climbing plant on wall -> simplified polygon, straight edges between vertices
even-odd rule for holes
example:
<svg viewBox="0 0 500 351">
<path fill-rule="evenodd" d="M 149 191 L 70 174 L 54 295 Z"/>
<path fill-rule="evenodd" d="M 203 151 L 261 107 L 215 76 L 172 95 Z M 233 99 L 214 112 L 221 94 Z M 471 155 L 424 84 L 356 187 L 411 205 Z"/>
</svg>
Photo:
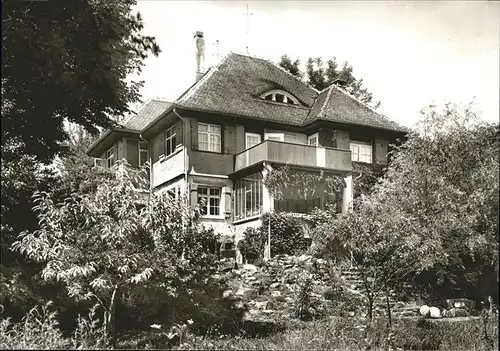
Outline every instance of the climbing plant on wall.
<svg viewBox="0 0 500 351">
<path fill-rule="evenodd" d="M 298 194 L 300 198 L 305 199 L 310 195 L 314 194 L 319 183 L 323 183 L 327 186 L 325 190 L 330 194 L 333 194 L 338 191 L 342 190 L 346 185 L 345 181 L 341 176 L 333 175 L 325 175 L 324 171 L 314 172 L 292 169 L 287 166 L 272 169 L 264 180 L 264 183 L 274 197 L 281 199 L 283 196 L 283 190 L 292 187 L 298 189 Z"/>
<path fill-rule="evenodd" d="M 362 174 L 358 177 L 354 177 L 353 182 L 353 186 L 354 198 L 362 194 L 366 194 L 370 193 L 373 187 L 384 174 L 384 166 L 375 164 L 370 164 L 358 162 L 352 162 L 352 167 L 354 171 Z"/>
</svg>

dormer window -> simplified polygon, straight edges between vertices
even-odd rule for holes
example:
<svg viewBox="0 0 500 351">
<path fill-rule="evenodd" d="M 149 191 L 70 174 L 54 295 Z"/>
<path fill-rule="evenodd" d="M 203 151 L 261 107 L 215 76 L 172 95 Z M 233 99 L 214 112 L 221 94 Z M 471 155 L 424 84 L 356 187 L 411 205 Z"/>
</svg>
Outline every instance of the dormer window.
<svg viewBox="0 0 500 351">
<path fill-rule="evenodd" d="M 290 94 L 284 91 L 280 90 L 273 90 L 267 92 L 260 96 L 264 99 L 266 100 L 293 105 L 299 105 L 298 100 Z"/>
</svg>

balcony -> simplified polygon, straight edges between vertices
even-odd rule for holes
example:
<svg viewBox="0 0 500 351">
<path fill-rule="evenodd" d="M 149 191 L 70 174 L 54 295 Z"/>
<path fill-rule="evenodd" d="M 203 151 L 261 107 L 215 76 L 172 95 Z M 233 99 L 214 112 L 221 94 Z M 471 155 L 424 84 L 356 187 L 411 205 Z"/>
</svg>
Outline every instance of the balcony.
<svg viewBox="0 0 500 351">
<path fill-rule="evenodd" d="M 352 170 L 351 161 L 351 154 L 350 150 L 337 149 L 326 147 L 320 147 L 270 140 L 266 140 L 236 155 L 234 169 L 235 172 L 240 170 L 262 162 L 266 162 L 284 164 L 295 166 L 327 169 L 337 171 L 348 171 Z"/>
</svg>

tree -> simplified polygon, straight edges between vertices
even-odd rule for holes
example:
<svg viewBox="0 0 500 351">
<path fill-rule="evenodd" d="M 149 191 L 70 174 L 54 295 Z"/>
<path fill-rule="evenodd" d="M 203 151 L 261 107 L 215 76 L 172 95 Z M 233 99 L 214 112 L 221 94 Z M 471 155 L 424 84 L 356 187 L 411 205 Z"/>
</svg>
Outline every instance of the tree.
<svg viewBox="0 0 500 351">
<path fill-rule="evenodd" d="M 113 338 L 115 308 L 119 300 L 137 286 L 156 286 L 175 294 L 178 289 L 189 282 L 206 277 L 215 270 L 215 258 L 213 248 L 215 238 L 212 232 L 201 229 L 196 224 L 199 213 L 194 212 L 182 201 L 174 201 L 165 193 L 148 196 L 137 191 L 135 184 L 141 179 L 135 179 L 126 167 L 117 166 L 117 178 L 101 183 L 96 193 L 74 194 L 61 203 L 56 204 L 48 193 L 37 194 L 35 209 L 40 222 L 40 229 L 26 234 L 12 246 L 31 259 L 44 263 L 42 275 L 44 279 L 60 281 L 66 285 L 69 295 L 77 300 L 95 299 L 103 309 L 103 324 L 108 336 Z"/>
<path fill-rule="evenodd" d="M 441 113 L 434 105 L 423 111 L 424 117 L 417 129 L 409 134 L 407 141 L 395 150 L 386 174 L 369 195 L 359 197 L 355 212 L 341 217 L 317 230 L 313 238 L 325 252 L 340 241 L 353 254 L 354 264 L 369 274 L 371 285 L 364 284 L 367 290 L 377 291 L 395 287 L 406 280 L 421 290 L 426 290 L 442 298 L 459 295 L 476 299 L 488 294 L 498 295 L 498 247 L 499 127 L 478 121 L 470 106 L 462 107 L 447 103 Z"/>
<path fill-rule="evenodd" d="M 280 66 L 293 75 L 300 79 L 303 77 L 303 73 L 300 70 L 300 60 L 298 59 L 292 62 L 292 60 L 286 55 L 282 55 L 279 64 Z"/>
<path fill-rule="evenodd" d="M 431 266 L 439 246 L 437 242 L 431 238 L 424 240 L 413 232 L 415 224 L 407 217 L 405 213 L 398 210 L 397 202 L 392 200 L 387 193 L 381 191 L 368 197 L 361 195 L 360 204 L 356 206 L 356 212 L 333 216 L 331 220 L 314 228 L 312 234 L 316 249 L 329 258 L 340 259 L 345 258 L 345 254 L 350 255 L 350 262 L 360 273 L 367 302 L 367 316 L 370 321 L 373 317 L 373 311 L 376 299 L 384 293 L 388 300 L 392 289 L 400 288 L 400 283 L 406 280 L 409 275 L 416 274 Z M 388 314 L 390 319 L 390 308 L 388 303 Z M 339 253 L 344 257 L 338 257 Z"/>
<path fill-rule="evenodd" d="M 307 60 L 305 73 L 300 71 L 300 60 L 298 59 L 292 62 L 291 58 L 286 55 L 282 55 L 280 60 L 279 65 L 293 75 L 300 79 L 307 78 L 306 82 L 318 90 L 321 91 L 334 84 L 344 89 L 358 99 L 376 109 L 381 105 L 380 101 L 375 103 L 373 100 L 373 95 L 365 88 L 363 88 L 363 79 L 356 79 L 353 75 L 353 68 L 347 61 L 343 63 L 340 69 L 335 57 L 326 61 L 326 67 L 322 57 L 311 57 Z"/>
<path fill-rule="evenodd" d="M 36 1 L 2 1 L 2 159 L 17 160 L 19 156 L 29 154 L 44 162 L 50 162 L 53 156 L 63 149 L 61 143 L 69 138 L 62 125 L 65 119 L 83 126 L 92 133 L 97 133 L 97 127 L 107 128 L 116 124 L 111 117 L 123 115 L 129 111 L 129 105 L 139 101 L 140 82 L 126 83 L 127 75 L 141 71 L 142 61 L 151 53 L 157 56 L 160 50 L 153 37 L 141 35 L 143 24 L 140 14 L 131 14 L 135 0 L 87 0 L 83 1 Z M 9 149 L 4 149 L 4 145 L 10 145 Z"/>
<path fill-rule="evenodd" d="M 83 194 L 94 193 L 103 180 L 109 180 L 113 178 L 113 174 L 110 170 L 103 167 L 96 167 L 94 164 L 94 159 L 86 154 L 86 150 L 90 147 L 95 138 L 81 126 L 76 124 L 67 124 L 66 128 L 68 132 L 69 139 L 64 144 L 67 150 L 67 152 L 56 160 L 55 165 L 60 175 L 57 183 L 51 189 L 55 199 L 62 201 L 67 197 L 74 193 Z"/>
</svg>

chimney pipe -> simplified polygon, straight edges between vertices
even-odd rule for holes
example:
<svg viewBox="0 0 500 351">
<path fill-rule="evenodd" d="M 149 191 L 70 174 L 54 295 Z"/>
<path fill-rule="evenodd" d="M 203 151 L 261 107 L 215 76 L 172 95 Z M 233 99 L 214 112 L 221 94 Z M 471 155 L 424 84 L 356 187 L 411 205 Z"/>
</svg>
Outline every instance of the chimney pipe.
<svg viewBox="0 0 500 351">
<path fill-rule="evenodd" d="M 203 74 L 204 67 L 203 67 L 205 59 L 205 41 L 203 36 L 203 32 L 199 31 L 197 31 L 194 36 L 196 45 L 196 82 L 200 80 L 204 73 Z"/>
</svg>

